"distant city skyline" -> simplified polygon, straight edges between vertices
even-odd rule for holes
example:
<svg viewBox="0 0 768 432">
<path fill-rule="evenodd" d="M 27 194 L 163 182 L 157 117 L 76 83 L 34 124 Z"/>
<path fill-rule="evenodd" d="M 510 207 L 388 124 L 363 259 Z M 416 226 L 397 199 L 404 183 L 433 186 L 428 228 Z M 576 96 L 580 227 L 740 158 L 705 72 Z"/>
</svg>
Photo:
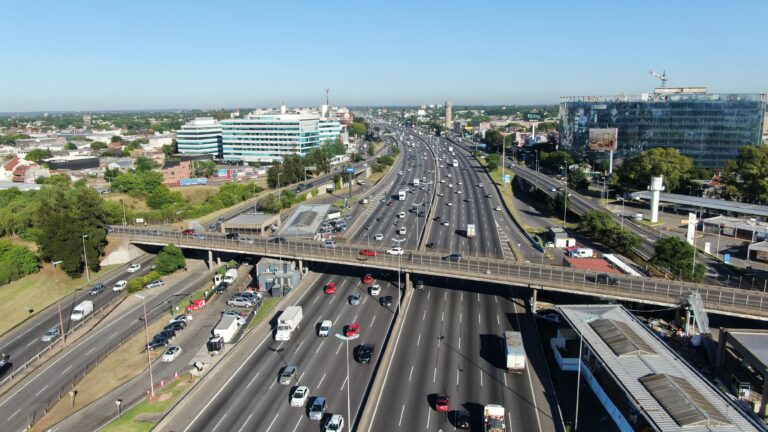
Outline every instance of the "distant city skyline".
<svg viewBox="0 0 768 432">
<path fill-rule="evenodd" d="M 667 71 L 668 86 L 705 86 L 716 93 L 763 93 L 768 91 L 768 58 L 765 54 L 764 18 L 768 13 L 768 1 L 752 0 L 729 3 L 707 0 L 691 3 L 654 0 L 640 3 L 616 2 L 513 2 L 491 1 L 480 4 L 447 1 L 367 3 L 363 2 L 299 2 L 289 7 L 235 0 L 220 5 L 202 1 L 60 2 L 45 0 L 34 2 L 13 1 L 3 7 L 5 18 L 0 35 L 6 42 L 0 74 L 0 112 L 12 112 L 204 109 L 267 106 L 319 106 L 325 102 L 325 89 L 329 87 L 331 105 L 407 105 L 440 104 L 449 99 L 456 105 L 557 104 L 560 96 L 632 94 L 647 93 L 660 84 L 648 70 Z"/>
</svg>

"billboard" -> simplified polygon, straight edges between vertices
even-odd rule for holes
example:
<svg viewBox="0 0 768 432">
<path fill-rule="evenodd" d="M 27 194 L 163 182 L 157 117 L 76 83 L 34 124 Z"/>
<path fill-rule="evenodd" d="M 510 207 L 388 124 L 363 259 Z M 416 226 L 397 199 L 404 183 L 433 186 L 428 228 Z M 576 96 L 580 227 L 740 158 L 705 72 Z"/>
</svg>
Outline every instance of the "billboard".
<svg viewBox="0 0 768 432">
<path fill-rule="evenodd" d="M 539 112 L 528 112 L 527 114 L 526 112 L 526 117 L 527 121 L 531 122 L 536 121 L 543 121 L 544 114 Z"/>
<path fill-rule="evenodd" d="M 180 186 L 200 185 L 204 185 L 208 184 L 208 179 L 206 178 L 191 178 L 187 179 L 180 179 Z"/>
<path fill-rule="evenodd" d="M 229 178 L 230 176 L 230 170 L 226 169 L 218 169 L 217 172 L 217 177 L 222 178 Z"/>
<path fill-rule="evenodd" d="M 617 148 L 617 144 L 618 128 L 589 128 L 589 149 L 593 151 L 615 151 Z"/>
</svg>

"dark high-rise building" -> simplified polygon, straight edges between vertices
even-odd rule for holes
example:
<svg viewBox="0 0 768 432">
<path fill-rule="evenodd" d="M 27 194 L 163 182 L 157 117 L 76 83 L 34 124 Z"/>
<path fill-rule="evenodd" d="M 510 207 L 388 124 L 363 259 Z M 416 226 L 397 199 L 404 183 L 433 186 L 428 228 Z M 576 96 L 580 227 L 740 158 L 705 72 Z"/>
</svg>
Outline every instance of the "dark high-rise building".
<svg viewBox="0 0 768 432">
<path fill-rule="evenodd" d="M 589 129 L 617 128 L 618 132 L 616 158 L 627 157 L 652 148 L 676 148 L 683 154 L 692 158 L 696 165 L 712 168 L 722 168 L 727 160 L 735 158 L 740 147 L 761 145 L 763 125 L 768 99 L 765 94 L 706 94 L 706 88 L 697 87 L 693 88 L 657 88 L 654 93 L 637 96 L 593 97 L 562 97 L 560 102 L 561 132 L 562 148 L 586 155 L 589 150 Z"/>
</svg>

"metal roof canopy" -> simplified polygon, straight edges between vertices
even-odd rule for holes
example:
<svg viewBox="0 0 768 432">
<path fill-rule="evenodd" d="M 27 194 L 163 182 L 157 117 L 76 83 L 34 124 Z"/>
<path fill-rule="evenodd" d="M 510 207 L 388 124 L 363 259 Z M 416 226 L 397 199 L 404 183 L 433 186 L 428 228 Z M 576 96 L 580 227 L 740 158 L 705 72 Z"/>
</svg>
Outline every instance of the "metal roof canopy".
<svg viewBox="0 0 768 432">
<path fill-rule="evenodd" d="M 665 193 L 660 193 L 660 201 L 664 202 L 684 205 L 699 208 L 704 208 L 720 210 L 740 214 L 761 216 L 768 217 L 768 206 L 744 203 L 710 198 L 696 197 L 685 195 Z M 651 192 L 647 191 L 640 191 L 629 194 L 634 199 L 639 198 L 647 200 L 651 200 Z"/>
<path fill-rule="evenodd" d="M 317 231 L 324 217 L 330 208 L 330 204 L 301 204 L 291 215 L 279 231 L 279 234 L 288 237 L 312 237 Z"/>
<path fill-rule="evenodd" d="M 606 343 L 617 356 L 630 355 L 655 355 L 656 353 L 642 338 L 627 325 L 622 322 L 610 319 L 599 319 L 589 323 L 592 328 Z"/>
<path fill-rule="evenodd" d="M 684 379 L 675 376 L 664 374 L 652 374 L 639 379 L 644 386 L 681 427 L 694 425 L 705 426 L 719 426 L 732 424 L 731 422 L 703 397 L 697 393 L 691 385 Z"/>
<path fill-rule="evenodd" d="M 747 351 L 753 357 L 753 361 L 761 363 L 759 365 L 752 365 L 757 369 L 763 371 L 768 369 L 768 331 L 764 330 L 748 329 L 724 329 L 728 334 L 728 336 L 739 344 L 740 351 Z M 762 365 L 762 368 L 757 367 Z"/>
<path fill-rule="evenodd" d="M 655 430 L 667 432 L 710 432 L 714 429 L 711 425 L 689 424 L 682 427 L 668 411 L 669 406 L 664 406 L 641 381 L 643 377 L 660 374 L 673 376 L 683 380 L 691 387 L 689 391 L 708 403 L 729 422 L 716 427 L 717 431 L 755 431 L 762 430 L 752 419 L 748 417 L 733 403 L 664 343 L 645 325 L 620 305 L 561 305 L 556 308 L 573 328 L 577 332 L 581 332 L 585 344 L 589 346 L 590 352 L 598 358 L 604 369 L 628 399 L 636 404 L 640 412 Z M 617 355 L 591 324 L 602 320 L 609 320 L 621 323 L 633 332 L 638 339 L 657 355 Z"/>
</svg>

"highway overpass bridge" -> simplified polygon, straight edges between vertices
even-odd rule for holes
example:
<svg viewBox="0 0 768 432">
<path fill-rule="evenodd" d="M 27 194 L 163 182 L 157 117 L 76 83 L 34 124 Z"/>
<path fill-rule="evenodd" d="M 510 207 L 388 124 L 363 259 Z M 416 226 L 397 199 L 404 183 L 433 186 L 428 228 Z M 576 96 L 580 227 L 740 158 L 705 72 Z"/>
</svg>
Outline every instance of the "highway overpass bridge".
<svg viewBox="0 0 768 432">
<path fill-rule="evenodd" d="M 382 249 L 377 249 L 380 255 L 373 257 L 360 256 L 360 251 L 365 245 L 339 242 L 337 248 L 326 248 L 319 242 L 289 239 L 284 245 L 267 238 L 244 241 L 226 239 L 223 235 L 206 233 L 204 238 L 184 237 L 177 232 L 133 227 L 114 227 L 108 237 L 115 239 L 125 239 L 136 245 L 163 246 L 172 243 L 184 249 L 208 251 L 209 259 L 213 260 L 213 252 L 221 252 L 297 260 L 301 265 L 304 261 L 332 263 L 387 270 L 464 279 L 527 287 L 535 290 L 546 290 L 586 295 L 665 306 L 678 306 L 687 303 L 690 294 L 697 292 L 701 296 L 705 309 L 709 312 L 768 321 L 768 294 L 763 292 L 654 278 L 617 275 L 617 285 L 598 284 L 594 272 L 556 266 L 530 263 L 513 263 L 500 259 L 478 258 L 468 256 L 458 262 L 445 260 L 443 255 L 431 252 L 406 251 L 405 255 L 398 256 L 386 255 Z"/>
</svg>

